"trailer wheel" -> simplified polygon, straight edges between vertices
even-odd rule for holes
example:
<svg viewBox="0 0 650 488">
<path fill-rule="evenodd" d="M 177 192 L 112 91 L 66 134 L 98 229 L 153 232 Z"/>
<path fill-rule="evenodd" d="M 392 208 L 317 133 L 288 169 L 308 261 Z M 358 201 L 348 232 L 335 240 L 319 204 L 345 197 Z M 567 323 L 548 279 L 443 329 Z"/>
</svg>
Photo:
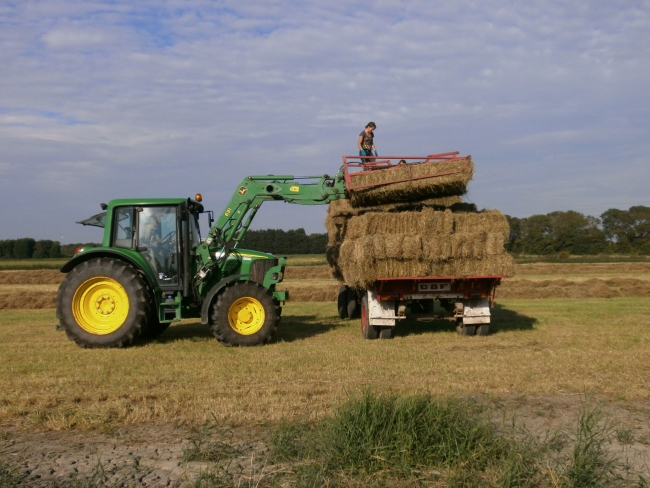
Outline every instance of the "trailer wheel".
<svg viewBox="0 0 650 488">
<path fill-rule="evenodd" d="M 348 317 L 348 287 L 344 285 L 340 287 L 338 295 L 338 312 L 339 318 L 344 319 Z"/>
<path fill-rule="evenodd" d="M 457 325 L 456 330 L 458 334 L 471 336 L 475 335 L 476 330 L 476 326 L 474 325 L 468 325 L 463 323 L 462 319 L 461 319 L 457 321 Z"/>
<path fill-rule="evenodd" d="M 369 324 L 368 301 L 368 297 L 366 292 L 361 300 L 361 317 L 362 333 L 364 338 L 370 340 L 377 339 L 379 334 L 378 327 L 372 326 Z"/>
<path fill-rule="evenodd" d="M 393 331 L 394 327 L 392 326 L 384 326 L 386 327 L 381 327 L 380 330 L 379 335 L 380 339 L 392 339 L 393 335 Z"/>
<path fill-rule="evenodd" d="M 489 335 L 490 324 L 483 324 L 476 327 L 476 335 L 481 336 L 485 336 Z"/>
<path fill-rule="evenodd" d="M 211 328 L 213 335 L 223 344 L 227 346 L 250 346 L 268 343 L 271 339 L 277 328 L 280 319 L 281 309 L 278 302 L 267 289 L 256 283 L 248 281 L 239 281 L 227 287 L 218 297 L 213 307 L 213 311 L 211 316 L 213 324 Z"/>
<path fill-rule="evenodd" d="M 348 288 L 347 293 L 347 318 L 354 319 L 359 317 L 359 302 L 358 295 L 357 291 L 351 288 Z"/>
<path fill-rule="evenodd" d="M 67 274 L 60 286 L 56 301 L 56 312 L 60 328 L 65 330 L 67 337 L 82 348 L 102 348 L 127 346 L 140 336 L 147 323 L 148 297 L 146 282 L 133 267 L 121 261 L 108 258 L 96 258 L 83 262 Z"/>
</svg>

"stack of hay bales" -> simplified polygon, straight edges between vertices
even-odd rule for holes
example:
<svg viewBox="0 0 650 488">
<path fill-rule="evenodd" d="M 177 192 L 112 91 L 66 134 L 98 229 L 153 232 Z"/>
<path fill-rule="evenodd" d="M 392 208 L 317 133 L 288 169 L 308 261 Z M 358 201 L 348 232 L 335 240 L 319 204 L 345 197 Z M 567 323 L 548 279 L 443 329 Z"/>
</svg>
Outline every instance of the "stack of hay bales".
<svg viewBox="0 0 650 488">
<path fill-rule="evenodd" d="M 473 170 L 471 160 L 452 161 L 461 171 L 434 178 L 395 183 L 351 193 L 351 200 L 340 200 L 330 203 L 326 223 L 328 234 L 327 258 L 335 278 L 355 288 L 366 288 L 378 278 L 417 277 L 431 276 L 450 277 L 509 275 L 514 274 L 514 259 L 505 252 L 504 245 L 509 235 L 509 227 L 505 216 L 496 210 L 477 211 L 475 205 L 462 202 L 460 195 L 464 194 Z M 377 181 L 392 181 L 388 178 L 403 179 L 404 168 L 377 170 L 366 176 Z M 431 164 L 412 165 L 411 174 L 424 171 L 418 167 Z M 447 171 L 439 166 L 435 174 Z"/>
</svg>

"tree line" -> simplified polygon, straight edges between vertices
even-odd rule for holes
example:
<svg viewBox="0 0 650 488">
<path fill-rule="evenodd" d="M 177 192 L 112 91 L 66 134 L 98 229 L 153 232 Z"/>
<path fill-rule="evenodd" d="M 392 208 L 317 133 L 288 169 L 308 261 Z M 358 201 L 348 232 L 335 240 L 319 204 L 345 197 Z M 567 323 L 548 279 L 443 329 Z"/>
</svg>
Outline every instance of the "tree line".
<svg viewBox="0 0 650 488">
<path fill-rule="evenodd" d="M 326 233 L 315 233 L 307 235 L 303 228 L 286 231 L 279 229 L 255 230 L 248 230 L 241 243 L 241 248 L 256 250 L 273 254 L 321 254 L 325 253 L 328 237 Z"/>
<path fill-rule="evenodd" d="M 316 233 L 308 235 L 302 227 L 298 229 L 285 231 L 280 229 L 254 230 L 248 230 L 240 246 L 240 247 L 276 254 L 324 254 L 328 238 L 326 233 Z M 58 241 L 46 240 L 36 240 L 32 238 L 22 238 L 10 240 L 0 240 L 0 259 L 22 259 L 63 258 L 72 257 L 77 248 L 85 246 L 99 246 L 99 244 L 87 243 L 81 243 L 61 245 Z"/>
<path fill-rule="evenodd" d="M 36 240 L 32 238 L 19 238 L 21 239 L 0 240 L 0 259 L 28 259 L 59 258 L 72 257 L 75 251 L 78 247 L 89 246 L 99 246 L 99 244 L 93 243 L 78 243 L 61 245 L 58 241 L 46 240 Z"/>
<path fill-rule="evenodd" d="M 650 255 L 650 207 L 642 206 L 633 206 L 627 210 L 609 209 L 597 217 L 585 215 L 575 211 L 553 212 L 543 215 L 535 215 L 525 218 L 519 218 L 506 216 L 510 225 L 510 236 L 506 246 L 508 251 L 519 254 L 545 255 L 566 252 L 577 255 L 610 254 L 633 254 Z"/>
<path fill-rule="evenodd" d="M 510 235 L 506 245 L 507 251 L 518 254 L 548 255 L 562 252 L 578 255 L 611 254 L 633 254 L 650 255 L 650 207 L 634 206 L 627 210 L 609 209 L 597 218 L 574 211 L 559 211 L 522 218 L 506 216 L 510 227 Z M 307 234 L 303 228 L 287 231 L 279 229 L 248 230 L 240 247 L 275 254 L 324 254 L 328 238 L 326 233 Z M 10 240 L 0 240 L 0 258 L 9 259 L 49 258 L 72 257 L 76 248 L 84 246 L 98 246 L 98 244 L 82 243 L 61 245 L 58 241 L 23 238 Z"/>
</svg>

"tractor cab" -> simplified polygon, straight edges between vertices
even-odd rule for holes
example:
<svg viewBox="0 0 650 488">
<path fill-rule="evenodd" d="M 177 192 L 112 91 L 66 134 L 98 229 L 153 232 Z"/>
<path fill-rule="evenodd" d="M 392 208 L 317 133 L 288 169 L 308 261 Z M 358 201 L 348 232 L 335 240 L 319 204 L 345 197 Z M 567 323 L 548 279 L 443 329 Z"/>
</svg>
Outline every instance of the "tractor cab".
<svg viewBox="0 0 650 488">
<path fill-rule="evenodd" d="M 201 241 L 198 219 L 204 208 L 199 202 L 187 199 L 130 199 L 110 201 L 109 205 L 101 204 L 105 211 L 76 223 L 104 228 L 102 247 L 123 250 L 136 261 L 146 263 L 149 275 L 163 291 L 181 290 L 185 281 L 183 271 L 191 273 L 194 267 L 191 257 Z M 186 262 L 188 267 L 182 268 Z"/>
</svg>

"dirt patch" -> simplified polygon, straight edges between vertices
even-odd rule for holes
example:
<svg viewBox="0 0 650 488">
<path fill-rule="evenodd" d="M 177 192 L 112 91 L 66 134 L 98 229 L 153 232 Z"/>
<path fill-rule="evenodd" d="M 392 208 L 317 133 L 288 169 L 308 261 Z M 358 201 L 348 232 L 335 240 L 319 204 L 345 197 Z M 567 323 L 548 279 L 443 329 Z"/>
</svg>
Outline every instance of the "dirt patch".
<svg viewBox="0 0 650 488">
<path fill-rule="evenodd" d="M 218 472 L 232 481 L 232 486 L 268 486 L 278 474 L 292 473 L 294 466 L 272 464 L 270 454 L 270 438 L 273 426 L 204 428 L 196 430 L 164 424 L 153 425 L 124 426 L 107 433 L 92 431 L 23 431 L 13 428 L 4 428 L 0 437 L 0 465 L 15 470 L 16 475 L 23 478 L 20 486 L 43 488 L 82 480 L 101 482 L 108 486 L 179 487 L 190 485 L 209 472 Z M 582 409 L 599 409 L 604 415 L 604 420 L 611 435 L 611 443 L 604 445 L 608 451 L 626 460 L 635 472 L 648 473 L 650 450 L 650 402 L 621 402 L 603 398 L 585 398 L 577 395 L 517 396 L 485 399 L 488 407 L 494 408 L 494 422 L 507 428 L 512 418 L 519 427 L 542 439 L 549 432 L 562 430 L 571 436 Z"/>
<path fill-rule="evenodd" d="M 185 486 L 197 480 L 202 474 L 213 470 L 234 480 L 251 481 L 251 486 L 268 476 L 268 448 L 262 436 L 244 429 L 218 429 L 201 433 L 187 428 L 178 428 L 168 425 L 141 425 L 120 428 L 109 434 L 94 432 L 64 431 L 54 432 L 28 432 L 11 429 L 4 430 L 0 444 L 0 464 L 13 468 L 18 476 L 24 477 L 19 486 L 36 487 L 50 487 L 81 480 L 104 486 L 137 486 L 148 487 Z M 214 447 L 209 453 L 201 452 L 202 447 Z M 190 460 L 203 456 L 204 460 Z"/>
</svg>

